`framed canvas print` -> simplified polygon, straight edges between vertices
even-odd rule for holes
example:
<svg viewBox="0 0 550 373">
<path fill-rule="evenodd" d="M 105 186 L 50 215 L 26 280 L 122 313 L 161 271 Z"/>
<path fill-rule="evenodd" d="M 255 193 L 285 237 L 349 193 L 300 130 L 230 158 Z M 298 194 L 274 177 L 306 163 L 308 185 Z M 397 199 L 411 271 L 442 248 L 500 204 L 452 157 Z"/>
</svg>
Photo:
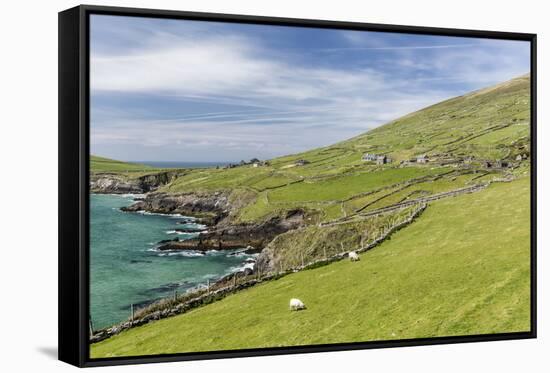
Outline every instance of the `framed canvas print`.
<svg viewBox="0 0 550 373">
<path fill-rule="evenodd" d="M 141 9 L 81 6 L 59 13 L 59 359 L 78 366 L 105 365 L 529 338 L 536 337 L 535 167 L 536 163 L 536 35 L 528 34 L 244 16 Z"/>
</svg>

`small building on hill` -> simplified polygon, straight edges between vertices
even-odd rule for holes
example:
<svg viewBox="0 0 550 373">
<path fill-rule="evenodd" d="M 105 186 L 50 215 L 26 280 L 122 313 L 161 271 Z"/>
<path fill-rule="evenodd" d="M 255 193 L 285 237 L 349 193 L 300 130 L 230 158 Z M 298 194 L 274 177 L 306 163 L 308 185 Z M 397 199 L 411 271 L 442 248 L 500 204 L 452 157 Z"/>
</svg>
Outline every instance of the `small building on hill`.
<svg viewBox="0 0 550 373">
<path fill-rule="evenodd" d="M 497 160 L 495 163 L 495 168 L 508 168 L 509 166 L 509 162 L 501 160 Z"/>
<path fill-rule="evenodd" d="M 298 159 L 300 160 L 295 161 L 295 165 L 298 166 L 303 166 L 310 163 L 308 160 L 302 159 Z"/>
<path fill-rule="evenodd" d="M 427 155 L 425 154 L 423 154 L 416 157 L 416 162 L 419 163 L 428 163 L 429 161 L 429 159 Z"/>
<path fill-rule="evenodd" d="M 363 153 L 362 160 L 365 161 L 377 161 L 378 156 L 379 156 L 378 154 L 370 153 L 365 153 L 364 155 Z"/>
<path fill-rule="evenodd" d="M 376 163 L 379 165 L 387 164 L 392 162 L 392 160 L 391 158 L 386 156 L 387 155 L 378 155 L 376 159 Z"/>
</svg>

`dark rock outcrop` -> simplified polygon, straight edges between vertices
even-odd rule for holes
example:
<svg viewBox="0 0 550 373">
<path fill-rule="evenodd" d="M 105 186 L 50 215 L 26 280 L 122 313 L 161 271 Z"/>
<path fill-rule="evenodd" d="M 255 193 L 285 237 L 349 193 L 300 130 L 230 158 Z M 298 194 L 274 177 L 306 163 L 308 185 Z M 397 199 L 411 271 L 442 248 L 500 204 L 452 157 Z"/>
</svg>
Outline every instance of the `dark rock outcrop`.
<svg viewBox="0 0 550 373">
<path fill-rule="evenodd" d="M 165 243 L 158 247 L 158 250 L 197 250 L 201 251 L 216 250 L 226 250 L 250 247 L 255 249 L 248 251 L 260 251 L 276 236 L 287 231 L 300 227 L 304 222 L 304 212 L 301 210 L 294 210 L 289 212 L 283 217 L 278 216 L 257 224 L 244 224 L 221 226 L 214 230 L 206 233 L 201 233 L 196 237 L 187 240 L 173 241 Z"/>
<path fill-rule="evenodd" d="M 194 193 L 175 194 L 159 193 L 152 193 L 147 195 L 144 199 L 140 200 L 129 206 L 121 208 L 122 211 L 131 212 L 146 211 L 154 213 L 175 214 L 179 214 L 192 216 L 196 218 L 194 222 L 211 226 L 216 224 L 222 219 L 228 215 L 230 210 L 230 205 L 227 193 L 223 192 L 204 193 L 200 192 Z"/>
</svg>

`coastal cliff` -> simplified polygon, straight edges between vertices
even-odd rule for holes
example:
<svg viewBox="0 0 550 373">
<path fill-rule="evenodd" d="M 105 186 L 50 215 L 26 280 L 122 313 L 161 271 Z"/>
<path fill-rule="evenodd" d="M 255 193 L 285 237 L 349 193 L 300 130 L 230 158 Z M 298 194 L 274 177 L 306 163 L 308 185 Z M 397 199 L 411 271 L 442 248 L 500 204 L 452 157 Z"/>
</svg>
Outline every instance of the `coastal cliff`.
<svg viewBox="0 0 550 373">
<path fill-rule="evenodd" d="M 169 183 L 184 173 L 178 170 L 176 171 L 164 171 L 133 177 L 127 176 L 122 173 L 109 173 L 105 172 L 99 173 L 92 173 L 90 176 L 90 191 L 93 193 L 108 194 L 122 194 L 133 193 L 138 194 L 151 192 L 156 190 L 160 187 Z"/>
<path fill-rule="evenodd" d="M 147 211 L 152 213 L 177 214 L 194 217 L 198 223 L 207 224 L 207 232 L 201 232 L 195 237 L 184 240 L 177 239 L 159 243 L 161 244 L 156 248 L 161 251 L 194 250 L 200 251 L 247 248 L 251 251 L 261 251 L 275 236 L 303 225 L 305 212 L 300 209 L 291 210 L 282 216 L 275 216 L 265 220 L 253 223 L 235 223 L 231 217 L 232 212 L 240 208 L 229 192 L 218 191 L 216 192 L 199 192 L 179 194 L 155 193 L 149 193 L 142 199 L 138 200 L 129 206 L 121 208 L 122 211 L 129 212 Z"/>
<path fill-rule="evenodd" d="M 198 218 L 203 223 L 207 225 L 216 225 L 225 217 L 229 215 L 231 208 L 229 200 L 229 193 L 225 192 L 214 192 L 210 193 L 204 192 L 199 192 L 176 194 L 170 194 L 157 192 L 148 194 L 142 199 L 129 206 L 120 209 L 126 212 L 132 212 L 145 211 L 153 213 L 172 214 L 179 214 Z"/>
<path fill-rule="evenodd" d="M 171 250 L 197 250 L 201 251 L 216 250 L 227 250 L 243 248 L 247 248 L 247 252 L 260 252 L 270 242 L 277 236 L 290 230 L 298 228 L 304 224 L 304 211 L 300 210 L 293 210 L 288 212 L 285 216 L 277 216 L 261 222 L 253 224 L 248 224 L 222 225 L 214 228 L 214 230 L 205 233 L 201 233 L 196 237 L 185 240 L 175 240 L 163 243 L 157 249 L 162 251 Z"/>
</svg>

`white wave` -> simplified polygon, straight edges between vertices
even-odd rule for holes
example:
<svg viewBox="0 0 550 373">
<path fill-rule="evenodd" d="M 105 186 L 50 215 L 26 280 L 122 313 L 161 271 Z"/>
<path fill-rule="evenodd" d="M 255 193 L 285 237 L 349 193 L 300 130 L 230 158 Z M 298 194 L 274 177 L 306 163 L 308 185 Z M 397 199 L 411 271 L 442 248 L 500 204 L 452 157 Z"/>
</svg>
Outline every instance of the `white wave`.
<svg viewBox="0 0 550 373">
<path fill-rule="evenodd" d="M 260 255 L 258 254 L 260 253 L 247 253 L 247 248 L 242 248 L 244 249 L 238 249 L 227 254 L 226 253 L 226 257 L 249 258 L 255 258 Z"/>
<path fill-rule="evenodd" d="M 128 193 L 126 194 L 122 194 L 121 197 L 126 198 L 145 198 L 145 194 L 138 194 Z"/>
<path fill-rule="evenodd" d="M 188 216 L 180 214 L 169 214 L 170 217 L 174 218 L 183 219 L 187 219 L 193 221 L 197 220 L 196 219 L 195 217 Z M 193 224 L 192 222 L 191 224 Z"/>
<path fill-rule="evenodd" d="M 160 216 L 175 217 L 180 218 L 183 216 L 180 214 L 175 214 L 161 213 L 151 212 L 143 210 L 140 210 L 135 212 L 142 215 L 153 216 Z"/>
<path fill-rule="evenodd" d="M 164 232 L 167 234 L 173 234 L 189 236 L 197 235 L 199 233 L 204 233 L 202 232 L 186 232 L 174 230 L 169 230 Z"/>
<path fill-rule="evenodd" d="M 157 256 L 164 257 L 172 257 L 176 256 L 191 257 L 201 257 L 205 255 L 204 253 L 196 251 L 165 251 L 163 252 L 157 252 Z"/>
<path fill-rule="evenodd" d="M 112 196 L 122 198 L 129 198 L 134 196 L 135 195 L 133 194 L 129 194 L 111 193 L 91 193 L 89 194 L 96 195 L 100 195 Z M 135 196 L 145 196 L 142 194 L 137 194 Z"/>
<path fill-rule="evenodd" d="M 228 254 L 225 256 L 230 258 L 232 257 L 241 258 L 246 257 L 249 255 L 243 252 L 236 252 L 238 253 L 234 253 Z"/>
<path fill-rule="evenodd" d="M 229 273 L 244 272 L 247 268 L 253 270 L 254 268 L 255 263 L 243 263 L 241 266 L 231 267 L 229 271 L 231 272 Z"/>
</svg>

